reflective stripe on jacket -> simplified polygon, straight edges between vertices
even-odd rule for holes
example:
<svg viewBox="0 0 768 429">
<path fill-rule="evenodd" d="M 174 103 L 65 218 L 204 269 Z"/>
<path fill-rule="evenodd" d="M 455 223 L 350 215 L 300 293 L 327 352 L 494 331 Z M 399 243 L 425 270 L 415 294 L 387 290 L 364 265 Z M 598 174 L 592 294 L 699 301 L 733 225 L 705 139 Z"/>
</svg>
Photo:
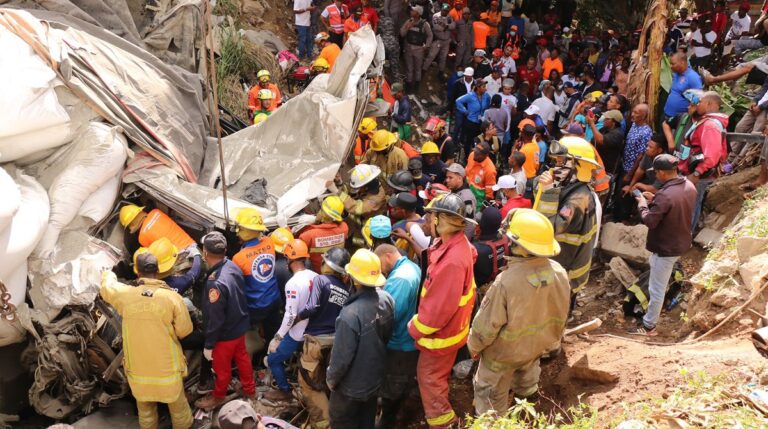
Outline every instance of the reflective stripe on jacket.
<svg viewBox="0 0 768 429">
<path fill-rule="evenodd" d="M 345 221 L 338 223 L 318 224 L 309 226 L 300 233 L 298 238 L 305 242 L 309 248 L 312 270 L 319 274 L 323 262 L 322 255 L 332 248 L 344 248 L 346 240 L 349 235 L 349 228 Z"/>
</svg>

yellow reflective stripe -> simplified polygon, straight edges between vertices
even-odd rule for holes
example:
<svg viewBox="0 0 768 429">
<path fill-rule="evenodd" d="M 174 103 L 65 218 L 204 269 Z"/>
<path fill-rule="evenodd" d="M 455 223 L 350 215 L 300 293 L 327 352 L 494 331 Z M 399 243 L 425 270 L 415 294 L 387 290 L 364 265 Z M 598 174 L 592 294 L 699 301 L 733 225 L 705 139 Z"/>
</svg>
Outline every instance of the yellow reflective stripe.
<svg viewBox="0 0 768 429">
<path fill-rule="evenodd" d="M 589 272 L 591 265 L 591 261 L 585 265 L 581 267 L 571 270 L 568 271 L 568 276 L 569 280 L 573 280 L 578 278 Z"/>
<path fill-rule="evenodd" d="M 580 291 L 587 285 L 588 281 L 588 276 L 585 276 L 583 281 L 576 286 L 576 287 L 572 289 L 572 293 L 577 293 Z"/>
<path fill-rule="evenodd" d="M 543 214 L 553 214 L 557 212 L 558 206 L 558 202 L 539 201 L 538 207 L 538 211 L 542 213 Z"/>
<path fill-rule="evenodd" d="M 474 292 L 476 287 L 475 282 L 473 277 L 471 286 L 469 292 L 461 297 L 459 305 L 461 307 L 465 306 L 474 295 Z"/>
<path fill-rule="evenodd" d="M 557 242 L 578 246 L 589 242 L 597 232 L 597 224 L 595 223 L 590 231 L 582 235 L 580 234 L 565 233 L 557 234 L 555 238 Z"/>
<path fill-rule="evenodd" d="M 418 320 L 418 314 L 415 314 L 411 320 L 415 328 L 420 332 L 425 335 L 429 335 L 439 330 L 439 328 L 434 328 L 426 325 L 422 323 Z"/>
<path fill-rule="evenodd" d="M 147 385 L 170 385 L 182 381 L 182 378 L 180 374 L 176 374 L 168 376 L 161 377 L 143 376 L 138 376 L 128 372 L 128 378 L 139 383 Z"/>
<path fill-rule="evenodd" d="M 635 284 L 634 284 L 627 289 L 632 292 L 633 292 L 635 296 L 638 300 L 641 306 L 645 309 L 647 308 L 648 302 L 647 298 L 645 294 L 639 286 Z"/>
<path fill-rule="evenodd" d="M 447 424 L 451 422 L 455 417 L 455 412 L 453 410 L 449 411 L 449 412 L 434 418 L 426 418 L 428 425 L 433 426 L 442 426 Z"/>
<path fill-rule="evenodd" d="M 417 341 L 418 344 L 425 348 L 430 350 L 447 348 L 457 344 L 463 340 L 468 335 L 469 329 L 469 324 L 459 334 L 446 338 L 422 338 Z"/>
</svg>

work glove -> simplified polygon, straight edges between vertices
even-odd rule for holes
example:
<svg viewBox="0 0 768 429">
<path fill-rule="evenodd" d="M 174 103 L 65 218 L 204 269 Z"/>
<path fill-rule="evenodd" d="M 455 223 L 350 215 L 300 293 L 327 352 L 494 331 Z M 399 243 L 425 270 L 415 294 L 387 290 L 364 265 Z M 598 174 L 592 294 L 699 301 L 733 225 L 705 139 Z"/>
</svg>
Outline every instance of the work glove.
<svg viewBox="0 0 768 429">
<path fill-rule="evenodd" d="M 268 346 L 268 354 L 272 354 L 272 353 L 276 352 L 282 340 L 276 337 L 270 341 L 270 342 Z"/>
<path fill-rule="evenodd" d="M 213 352 L 212 349 L 204 349 L 204 351 L 203 353 L 206 360 L 211 361 L 212 361 L 213 358 L 212 353 Z"/>
</svg>

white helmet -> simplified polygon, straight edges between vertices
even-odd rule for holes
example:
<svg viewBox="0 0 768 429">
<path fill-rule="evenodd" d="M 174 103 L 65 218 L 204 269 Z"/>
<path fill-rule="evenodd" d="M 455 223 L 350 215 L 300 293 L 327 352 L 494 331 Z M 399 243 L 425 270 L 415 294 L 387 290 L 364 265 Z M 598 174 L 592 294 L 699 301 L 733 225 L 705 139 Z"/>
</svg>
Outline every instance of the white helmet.
<svg viewBox="0 0 768 429">
<path fill-rule="evenodd" d="M 359 164 L 352 169 L 350 173 L 350 186 L 355 189 L 361 188 L 362 187 L 374 180 L 381 174 L 381 170 L 378 166 L 365 164 Z"/>
</svg>

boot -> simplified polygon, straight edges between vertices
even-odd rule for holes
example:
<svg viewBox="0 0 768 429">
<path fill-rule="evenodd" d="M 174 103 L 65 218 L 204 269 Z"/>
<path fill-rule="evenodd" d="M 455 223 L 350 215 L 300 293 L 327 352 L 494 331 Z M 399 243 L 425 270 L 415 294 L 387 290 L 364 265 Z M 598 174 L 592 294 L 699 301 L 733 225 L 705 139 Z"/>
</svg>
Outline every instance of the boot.
<svg viewBox="0 0 768 429">
<path fill-rule="evenodd" d="M 218 398 L 212 395 L 213 394 L 209 394 L 195 402 L 195 406 L 206 411 L 210 411 L 217 408 L 221 406 L 227 402 L 226 397 L 222 398 Z"/>
<path fill-rule="evenodd" d="M 395 427 L 396 422 L 399 409 L 399 401 L 383 398 L 381 400 L 381 416 L 376 423 L 375 429 L 389 429 Z"/>
<path fill-rule="evenodd" d="M 289 391 L 284 391 L 280 389 L 274 389 L 269 391 L 264 394 L 264 398 L 272 402 L 288 402 L 294 400 L 292 393 Z"/>
</svg>

